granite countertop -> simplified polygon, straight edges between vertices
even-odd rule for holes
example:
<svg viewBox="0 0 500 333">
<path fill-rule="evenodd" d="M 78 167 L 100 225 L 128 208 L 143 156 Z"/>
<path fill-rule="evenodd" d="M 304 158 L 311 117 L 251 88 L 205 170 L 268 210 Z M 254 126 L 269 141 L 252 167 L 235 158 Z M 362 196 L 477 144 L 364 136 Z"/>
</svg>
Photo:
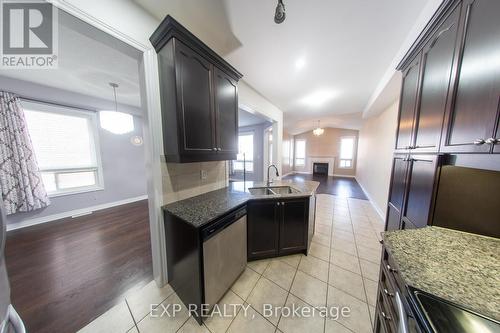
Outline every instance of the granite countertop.
<svg viewBox="0 0 500 333">
<path fill-rule="evenodd" d="M 266 183 L 242 182 L 234 182 L 228 187 L 176 202 L 163 206 L 163 209 L 190 224 L 196 227 L 200 227 L 218 218 L 228 212 L 242 205 L 246 204 L 249 200 L 253 200 L 257 199 L 261 200 L 281 198 L 306 197 L 313 195 L 319 185 L 319 182 L 311 181 L 276 180 L 271 185 L 272 187 L 279 186 L 289 186 L 296 190 L 297 193 L 274 195 L 253 195 L 248 192 L 248 188 L 255 187 L 265 187 Z"/>
<path fill-rule="evenodd" d="M 428 227 L 420 229 L 390 231 L 384 233 L 384 245 L 388 248 L 399 268 L 399 272 L 407 284 L 450 301 L 497 320 L 500 320 L 500 239 L 493 238 L 437 227 Z"/>
</svg>

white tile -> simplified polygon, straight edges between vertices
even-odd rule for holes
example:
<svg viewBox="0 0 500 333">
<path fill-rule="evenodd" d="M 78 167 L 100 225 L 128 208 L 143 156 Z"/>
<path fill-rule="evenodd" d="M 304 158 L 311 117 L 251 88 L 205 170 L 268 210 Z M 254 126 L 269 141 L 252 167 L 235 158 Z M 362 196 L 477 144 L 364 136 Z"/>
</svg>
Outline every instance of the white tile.
<svg viewBox="0 0 500 333">
<path fill-rule="evenodd" d="M 351 310 L 349 316 L 339 316 L 337 322 L 357 333 L 367 333 L 372 332 L 372 329 L 370 317 L 368 310 L 368 304 L 334 287 L 329 287 L 328 296 L 328 306 L 341 308 L 343 307 L 347 307 Z"/>
<path fill-rule="evenodd" d="M 140 332 L 157 333 L 164 333 L 175 332 L 188 320 L 188 311 L 182 302 L 175 293 L 162 302 L 162 306 L 161 306 L 138 322 L 138 327 Z M 180 305 L 181 311 L 174 313 L 173 308 L 174 305 Z M 163 309 L 169 309 L 168 314 L 163 313 Z"/>
<path fill-rule="evenodd" d="M 273 325 L 260 314 L 251 307 L 250 306 L 245 312 L 242 307 L 237 316 L 231 324 L 227 332 L 230 333 L 251 333 L 255 332 L 264 333 L 274 333 L 277 328 Z"/>
<path fill-rule="evenodd" d="M 199 325 L 197 321 L 192 317 L 187 321 L 186 321 L 184 325 L 179 329 L 178 333 L 210 333 L 210 332 L 204 324 L 203 325 Z"/>
<path fill-rule="evenodd" d="M 226 312 L 219 316 L 219 313 L 215 314 L 214 312 L 207 318 L 204 323 L 212 333 L 221 333 L 226 332 L 231 323 L 236 317 L 241 308 L 244 303 L 243 300 L 234 293 L 232 291 L 228 291 L 224 296 L 217 304 L 219 309 L 222 311 L 226 308 Z"/>
<path fill-rule="evenodd" d="M 331 229 L 333 229 L 329 226 L 328 225 L 316 224 L 315 228 L 315 232 L 321 234 L 328 235 L 328 237 L 331 233 Z"/>
<path fill-rule="evenodd" d="M 336 239 L 332 244 L 332 249 L 334 249 L 342 251 L 352 255 L 357 255 L 355 243 L 353 242 L 347 241 L 340 239 Z"/>
<path fill-rule="evenodd" d="M 327 261 L 328 261 L 330 253 L 330 248 L 314 242 L 311 242 L 310 248 L 309 251 L 309 255 L 311 255 L 322 260 Z"/>
<path fill-rule="evenodd" d="M 289 290 L 296 271 L 296 269 L 291 266 L 280 261 L 273 261 L 264 272 L 263 276 L 269 279 L 280 286 L 285 290 Z"/>
<path fill-rule="evenodd" d="M 328 268 L 329 266 L 327 262 L 316 258 L 312 256 L 304 256 L 301 260 L 299 266 L 299 270 L 319 279 L 327 283 L 328 277 Z"/>
<path fill-rule="evenodd" d="M 261 259 L 263 260 L 259 260 L 248 262 L 247 265 L 249 267 L 253 270 L 260 274 L 262 274 L 268 266 L 270 264 L 271 260 L 269 259 Z"/>
<path fill-rule="evenodd" d="M 368 304 L 372 306 L 376 306 L 378 287 L 378 283 L 374 281 L 364 278 L 364 282 L 366 293 Z"/>
<path fill-rule="evenodd" d="M 284 306 L 288 293 L 287 291 L 281 288 L 266 278 L 262 277 L 258 282 L 256 286 L 248 298 L 248 303 L 252 305 L 252 307 L 262 314 L 264 314 L 264 304 L 271 304 L 274 308 Z M 277 325 L 280 316 L 272 316 L 267 319 Z"/>
<path fill-rule="evenodd" d="M 118 304 L 78 331 L 80 333 L 91 333 L 126 332 L 130 329 L 134 327 L 134 322 L 132 317 L 124 300 Z"/>
<path fill-rule="evenodd" d="M 252 290 L 255 286 L 260 277 L 260 275 L 251 269 L 247 267 L 244 271 L 232 286 L 231 290 L 244 300 L 246 300 Z"/>
<path fill-rule="evenodd" d="M 137 323 L 139 321 L 143 318 L 149 313 L 152 306 L 155 307 L 166 299 L 173 294 L 173 290 L 169 284 L 161 288 L 159 288 L 154 280 L 142 288 L 133 292 L 126 296 L 127 301 L 131 311 Z"/>
<path fill-rule="evenodd" d="M 332 249 L 331 253 L 330 262 L 333 264 L 342 268 L 350 271 L 357 274 L 361 274 L 361 271 L 358 258 L 357 256 L 354 256 L 339 250 Z"/>
<path fill-rule="evenodd" d="M 322 307 L 326 305 L 327 284 L 320 280 L 306 274 L 300 271 L 298 271 L 295 277 L 293 284 L 291 288 L 290 293 L 301 299 L 310 305 L 317 307 Z"/>
<path fill-rule="evenodd" d="M 339 323 L 335 320 L 330 318 L 327 318 L 326 321 L 325 329 L 325 333 L 352 333 L 352 331 L 348 329 Z"/>
<path fill-rule="evenodd" d="M 379 280 L 380 266 L 376 264 L 366 260 L 362 259 L 360 259 L 361 270 L 362 272 L 362 276 L 367 278 L 373 281 L 377 281 Z"/>
<path fill-rule="evenodd" d="M 329 279 L 328 283 L 333 286 L 363 301 L 366 301 L 365 293 L 362 276 L 331 264 L 330 270 Z"/>
<path fill-rule="evenodd" d="M 290 255 L 277 258 L 278 260 L 283 262 L 295 268 L 297 268 L 299 264 L 302 257 L 304 257 L 304 255 L 302 254 L 296 254 L 294 255 Z"/>
<path fill-rule="evenodd" d="M 303 316 L 282 316 L 279 322 L 278 329 L 284 333 L 302 333 L 306 332 L 311 333 L 322 333 L 324 329 L 324 318 L 321 317 L 317 311 L 309 317 Z M 295 304 L 295 307 L 308 307 L 308 305 L 296 297 L 294 295 L 290 294 L 287 300 L 286 307 L 291 309 Z"/>
<path fill-rule="evenodd" d="M 375 249 L 363 246 L 358 244 L 357 247 L 358 252 L 358 256 L 361 258 L 378 264 L 380 262 L 381 258 L 381 249 Z"/>
<path fill-rule="evenodd" d="M 315 233 L 317 234 L 313 235 L 312 240 L 313 242 L 329 247 L 330 245 L 330 236 L 328 235 L 324 235 L 319 233 Z"/>
</svg>

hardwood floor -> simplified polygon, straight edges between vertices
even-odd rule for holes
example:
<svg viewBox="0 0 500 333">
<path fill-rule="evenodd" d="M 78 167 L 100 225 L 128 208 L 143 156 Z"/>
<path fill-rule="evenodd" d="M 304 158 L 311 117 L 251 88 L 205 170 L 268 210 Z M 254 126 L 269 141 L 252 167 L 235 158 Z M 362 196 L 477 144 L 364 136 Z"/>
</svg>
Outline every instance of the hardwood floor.
<svg viewBox="0 0 500 333">
<path fill-rule="evenodd" d="M 11 287 L 12 302 L 25 323 L 29 333 L 47 332 L 54 333 L 75 332 L 122 300 L 124 292 L 136 285 L 145 285 L 153 279 L 150 234 L 149 229 L 147 200 L 95 212 L 91 215 L 54 222 L 14 231 L 8 234 L 5 255 Z"/>
<path fill-rule="evenodd" d="M 305 174 L 300 174 L 296 173 L 291 175 L 285 176 L 284 179 L 305 180 L 312 180 L 320 182 L 320 185 L 317 190 L 317 194 L 330 194 L 346 198 L 355 198 L 364 200 L 368 200 L 364 192 L 360 186 L 354 178 L 346 177 L 336 177 L 319 175 Z"/>
</svg>

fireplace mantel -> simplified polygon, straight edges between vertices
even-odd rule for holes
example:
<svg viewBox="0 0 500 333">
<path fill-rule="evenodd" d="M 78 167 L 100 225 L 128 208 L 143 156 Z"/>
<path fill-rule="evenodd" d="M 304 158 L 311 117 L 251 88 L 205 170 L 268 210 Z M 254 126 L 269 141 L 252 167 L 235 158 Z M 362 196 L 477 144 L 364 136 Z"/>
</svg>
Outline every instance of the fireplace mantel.
<svg viewBox="0 0 500 333">
<path fill-rule="evenodd" d="M 313 164 L 316 163 L 328 163 L 328 173 L 329 177 L 334 175 L 335 163 L 335 159 L 334 157 L 314 156 L 309 156 L 307 157 L 308 165 L 308 173 L 313 173 Z"/>
</svg>

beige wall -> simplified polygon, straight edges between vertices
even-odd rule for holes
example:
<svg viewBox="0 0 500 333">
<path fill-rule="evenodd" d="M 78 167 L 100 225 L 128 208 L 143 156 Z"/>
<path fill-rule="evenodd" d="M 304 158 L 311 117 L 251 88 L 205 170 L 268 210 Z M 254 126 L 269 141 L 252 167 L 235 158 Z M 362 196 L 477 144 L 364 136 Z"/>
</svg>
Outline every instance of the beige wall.
<svg viewBox="0 0 500 333">
<path fill-rule="evenodd" d="M 227 185 L 227 163 L 224 161 L 216 162 L 186 163 L 181 164 L 177 163 L 162 163 L 163 187 L 163 192 L 164 204 L 170 203 L 222 188 Z M 202 179 L 201 174 L 202 170 L 207 172 L 206 179 Z"/>
<path fill-rule="evenodd" d="M 357 181 L 361 185 L 380 214 L 385 218 L 392 165 L 392 159 L 395 142 L 395 138 L 398 110 L 398 103 L 397 101 L 380 114 L 364 120 L 359 136 L 358 161 L 356 176 Z"/>
<path fill-rule="evenodd" d="M 339 168 L 340 141 L 343 136 L 352 136 L 356 138 L 355 142 L 357 142 L 359 132 L 355 130 L 332 128 L 325 128 L 324 134 L 320 136 L 315 136 L 312 131 L 307 132 L 300 134 L 294 136 L 295 141 L 303 139 L 306 140 L 306 162 L 304 167 L 295 166 L 294 170 L 298 172 L 312 172 L 309 168 L 309 157 L 331 157 L 335 158 L 334 174 L 337 175 L 353 176 L 356 174 L 357 158 L 356 153 L 355 155 L 353 161 L 353 167 L 349 169 L 343 169 Z M 354 150 L 356 152 L 356 146 Z"/>
</svg>

